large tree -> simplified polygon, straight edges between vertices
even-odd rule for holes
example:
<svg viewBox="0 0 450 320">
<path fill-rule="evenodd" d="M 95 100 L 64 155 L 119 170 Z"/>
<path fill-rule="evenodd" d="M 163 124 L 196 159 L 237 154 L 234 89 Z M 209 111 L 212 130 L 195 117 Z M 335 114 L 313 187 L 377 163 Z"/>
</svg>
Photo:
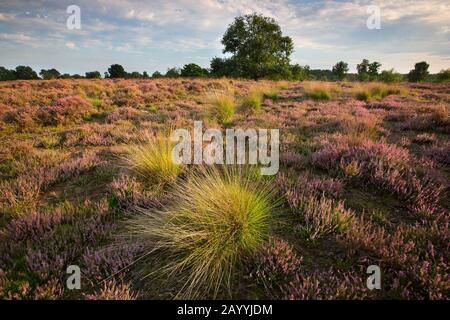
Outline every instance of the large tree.
<svg viewBox="0 0 450 320">
<path fill-rule="evenodd" d="M 117 64 L 113 64 L 108 69 L 109 77 L 112 78 L 125 78 L 127 75 L 122 65 Z"/>
<path fill-rule="evenodd" d="M 256 14 L 247 15 L 236 17 L 233 23 L 229 26 L 224 35 L 222 41 L 224 48 L 223 52 L 232 54 L 232 58 L 235 64 L 242 68 L 242 76 L 252 78 L 256 80 L 260 78 L 269 76 L 275 71 L 283 68 L 289 66 L 290 56 L 293 51 L 293 42 L 291 38 L 283 35 L 279 25 L 271 18 Z"/>
<path fill-rule="evenodd" d="M 15 74 L 17 79 L 24 80 L 28 80 L 39 79 L 39 78 L 37 74 L 31 67 L 27 66 L 17 66 L 15 70 Z"/>
</svg>

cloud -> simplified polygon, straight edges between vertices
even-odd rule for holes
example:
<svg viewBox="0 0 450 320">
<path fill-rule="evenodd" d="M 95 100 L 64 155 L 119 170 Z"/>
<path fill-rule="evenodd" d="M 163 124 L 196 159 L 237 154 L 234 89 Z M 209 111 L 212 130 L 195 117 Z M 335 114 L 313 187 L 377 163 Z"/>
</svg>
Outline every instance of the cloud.
<svg viewBox="0 0 450 320">
<path fill-rule="evenodd" d="M 443 0 L 351 0 L 187 0 L 151 0 L 80 0 L 76 2 L 81 8 L 82 30 L 70 30 L 66 29 L 67 7 L 74 1 L 66 0 L 47 0 L 44 6 L 39 2 L 28 0 L 21 1 L 3 0 L 0 4 L 0 40 L 35 47 L 36 52 L 67 46 L 67 42 L 77 44 L 73 49 L 80 59 L 89 54 L 103 55 L 109 52 L 111 59 L 122 59 L 125 54 L 136 64 L 151 61 L 155 63 L 178 65 L 188 57 L 202 57 L 220 55 L 222 46 L 220 40 L 227 27 L 237 15 L 257 12 L 273 18 L 279 22 L 284 33 L 293 38 L 296 50 L 294 58 L 303 62 L 320 61 L 315 67 L 325 67 L 321 56 L 336 60 L 347 58 L 351 61 L 359 61 L 366 56 L 390 59 L 386 64 L 394 64 L 402 54 L 412 60 L 407 62 L 412 65 L 414 58 L 408 53 L 419 52 L 439 64 L 436 68 L 442 68 L 450 54 L 450 26 L 448 20 L 450 13 L 450 2 Z M 367 6 L 375 3 L 381 8 L 381 30 L 367 30 Z M 2 53 L 8 55 L 13 59 L 13 51 Z M 208 60 L 197 60 L 207 66 Z M 336 61 L 329 61 L 328 65 Z"/>
<path fill-rule="evenodd" d="M 73 42 L 67 42 L 65 45 L 66 47 L 72 50 L 74 50 L 76 48 L 76 44 Z"/>
</svg>

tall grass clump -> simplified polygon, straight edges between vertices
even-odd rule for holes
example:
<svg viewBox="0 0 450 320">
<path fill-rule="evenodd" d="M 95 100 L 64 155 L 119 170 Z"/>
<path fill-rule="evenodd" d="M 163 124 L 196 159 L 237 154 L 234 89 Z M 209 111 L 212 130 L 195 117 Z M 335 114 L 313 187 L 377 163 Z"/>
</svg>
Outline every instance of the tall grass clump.
<svg viewBox="0 0 450 320">
<path fill-rule="evenodd" d="M 244 257 L 258 249 L 267 239 L 271 213 L 274 206 L 272 189 L 268 183 L 258 178 L 248 169 L 219 169 L 212 167 L 200 169 L 188 177 L 185 182 L 175 187 L 173 193 L 174 203 L 158 210 L 141 209 L 142 214 L 133 220 L 131 227 L 133 234 L 146 243 L 150 244 L 149 254 L 163 253 L 161 259 L 167 262 L 154 273 L 171 275 L 182 283 L 176 298 L 195 298 L 212 295 L 216 297 L 220 289 L 230 289 L 234 267 Z"/>
<path fill-rule="evenodd" d="M 242 105 L 243 109 L 247 111 L 258 111 L 261 109 L 264 97 L 264 90 L 261 88 L 256 87 L 251 89 L 250 90 L 247 95 L 243 98 Z"/>
<path fill-rule="evenodd" d="M 182 170 L 181 166 L 173 162 L 172 155 L 172 151 L 174 144 L 170 139 L 169 134 L 158 134 L 154 136 L 146 134 L 141 137 L 141 143 L 134 145 L 128 146 L 124 158 L 127 167 L 137 174 L 144 182 L 151 184 L 163 184 L 174 181 L 178 177 Z"/>
<path fill-rule="evenodd" d="M 303 88 L 304 90 L 305 96 L 314 100 L 331 100 L 333 95 L 333 93 L 337 92 L 337 90 L 335 86 L 329 83 L 323 82 L 306 82 Z"/>
<path fill-rule="evenodd" d="M 220 123 L 224 125 L 230 124 L 236 111 L 236 106 L 235 97 L 232 91 L 223 89 L 225 90 L 215 90 L 208 93 L 207 96 L 208 103 L 211 105 L 210 112 L 211 116 L 216 119 Z"/>
<path fill-rule="evenodd" d="M 400 87 L 396 85 L 390 85 L 382 83 L 369 83 L 367 84 L 360 84 L 353 92 L 356 99 L 363 101 L 368 101 L 372 99 L 381 99 L 386 97 L 390 95 L 394 95 L 405 94 L 405 90 Z"/>
</svg>

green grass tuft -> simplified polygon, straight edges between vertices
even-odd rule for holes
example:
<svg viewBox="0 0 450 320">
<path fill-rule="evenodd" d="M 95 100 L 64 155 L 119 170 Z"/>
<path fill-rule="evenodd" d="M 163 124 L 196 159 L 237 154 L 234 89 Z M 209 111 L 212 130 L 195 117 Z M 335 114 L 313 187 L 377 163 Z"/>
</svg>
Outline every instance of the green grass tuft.
<svg viewBox="0 0 450 320">
<path fill-rule="evenodd" d="M 234 94 L 228 90 L 216 90 L 208 93 L 207 97 L 208 101 L 211 105 L 210 112 L 213 118 L 217 119 L 218 122 L 224 125 L 227 125 L 231 123 L 234 115 L 236 111 L 236 106 Z"/>
<path fill-rule="evenodd" d="M 152 184 L 163 184 L 175 181 L 181 172 L 182 170 L 181 166 L 173 162 L 171 154 L 174 144 L 167 135 L 160 134 L 155 137 L 147 135 L 143 137 L 143 143 L 127 147 L 126 154 L 124 159 L 128 167 L 147 183 Z"/>
<path fill-rule="evenodd" d="M 195 172 L 183 183 L 176 187 L 173 194 L 174 204 L 161 210 L 142 210 L 142 215 L 133 221 L 132 228 L 135 234 L 144 241 L 149 240 L 153 250 L 166 254 L 170 261 L 155 273 L 171 275 L 182 281 L 183 285 L 177 296 L 183 298 L 196 298 L 211 293 L 215 298 L 220 290 L 229 288 L 235 266 L 243 256 L 259 248 L 267 238 L 271 213 L 274 206 L 274 193 L 268 184 L 261 179 L 256 179 L 254 174 L 248 169 L 236 168 L 219 170 L 213 167 L 207 167 Z"/>
</svg>

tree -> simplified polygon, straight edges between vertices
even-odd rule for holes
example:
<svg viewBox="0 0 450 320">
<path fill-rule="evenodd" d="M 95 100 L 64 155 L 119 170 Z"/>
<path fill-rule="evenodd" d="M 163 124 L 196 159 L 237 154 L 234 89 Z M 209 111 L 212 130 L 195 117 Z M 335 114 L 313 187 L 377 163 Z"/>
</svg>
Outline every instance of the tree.
<svg viewBox="0 0 450 320">
<path fill-rule="evenodd" d="M 31 67 L 27 66 L 17 66 L 15 70 L 15 75 L 17 79 L 22 80 L 29 80 L 38 79 L 38 75 L 37 74 Z"/>
<path fill-rule="evenodd" d="M 193 63 L 189 63 L 191 64 L 187 64 L 182 68 L 181 72 L 181 76 L 186 77 L 203 77 L 207 75 L 208 71 L 205 69 L 204 69 L 198 65 Z"/>
<path fill-rule="evenodd" d="M 369 64 L 370 66 L 369 60 L 365 59 L 363 59 L 361 63 L 357 65 L 357 72 L 360 76 L 368 73 L 369 69 Z"/>
<path fill-rule="evenodd" d="M 109 77 L 112 78 L 125 78 L 127 74 L 122 66 L 118 64 L 113 64 L 108 69 Z"/>
<path fill-rule="evenodd" d="M 394 69 L 390 69 L 392 70 L 385 70 L 381 72 L 380 77 L 379 77 L 382 82 L 389 83 L 401 82 L 403 80 L 403 76 L 399 73 L 395 72 Z"/>
<path fill-rule="evenodd" d="M 379 68 L 382 66 L 381 63 L 375 61 L 375 62 L 370 63 L 368 67 L 368 73 L 372 78 L 373 79 L 374 77 L 375 79 L 378 74 Z"/>
<path fill-rule="evenodd" d="M 142 78 L 142 76 L 139 72 L 135 71 L 131 73 L 126 76 L 133 79 L 137 79 Z"/>
<path fill-rule="evenodd" d="M 164 76 L 159 72 L 159 71 L 155 71 L 152 75 L 152 78 L 160 78 Z"/>
<path fill-rule="evenodd" d="M 408 80 L 411 82 L 421 82 L 425 81 L 426 77 L 428 76 L 429 72 L 428 73 L 429 64 L 424 61 L 421 62 L 417 63 L 416 62 L 414 69 L 409 72 L 408 76 Z"/>
<path fill-rule="evenodd" d="M 165 76 L 171 78 L 177 78 L 179 77 L 181 72 L 178 68 L 174 67 L 173 68 L 169 68 L 167 71 Z"/>
<path fill-rule="evenodd" d="M 449 69 L 443 70 L 440 71 L 437 75 L 437 81 L 442 83 L 445 82 L 449 82 L 450 80 L 450 67 Z"/>
<path fill-rule="evenodd" d="M 61 78 L 59 77 L 61 76 L 60 72 L 53 68 L 48 70 L 42 69 L 39 73 L 44 80 L 55 79 Z"/>
<path fill-rule="evenodd" d="M 101 78 L 101 76 L 100 72 L 96 71 L 91 71 L 93 72 L 86 72 L 85 75 L 86 78 L 91 79 Z"/>
<path fill-rule="evenodd" d="M 1 66 L 0 67 L 0 81 L 16 80 L 16 75 L 14 70 L 9 70 Z"/>
<path fill-rule="evenodd" d="M 143 78 L 149 78 L 149 76 L 147 72 L 145 70 L 142 75 Z"/>
<path fill-rule="evenodd" d="M 335 75 L 338 80 L 342 80 L 346 77 L 345 76 L 349 69 L 348 66 L 348 64 L 342 61 L 339 62 L 335 64 L 332 69 L 332 73 Z"/>
<path fill-rule="evenodd" d="M 283 65 L 288 66 L 290 56 L 293 51 L 293 43 L 291 37 L 283 36 L 279 26 L 274 19 L 256 14 L 242 16 L 236 17 L 233 23 L 229 26 L 224 35 L 222 41 L 224 48 L 223 53 L 230 53 L 237 63 L 242 69 L 242 76 L 252 78 L 256 80 L 269 75 Z"/>
</svg>

